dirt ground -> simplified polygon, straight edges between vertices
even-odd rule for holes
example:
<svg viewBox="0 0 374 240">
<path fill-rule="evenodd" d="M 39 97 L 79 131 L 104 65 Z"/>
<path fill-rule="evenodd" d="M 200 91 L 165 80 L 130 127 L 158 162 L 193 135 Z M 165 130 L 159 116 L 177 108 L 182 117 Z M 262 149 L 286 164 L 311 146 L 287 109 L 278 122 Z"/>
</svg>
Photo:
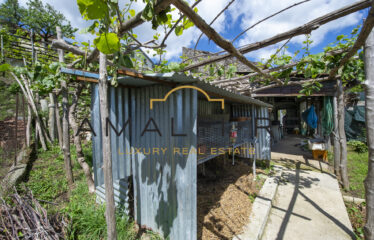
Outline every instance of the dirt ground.
<svg viewBox="0 0 374 240">
<path fill-rule="evenodd" d="M 263 184 L 263 180 L 259 179 L 254 182 L 249 161 L 244 159 L 237 161 L 234 167 L 227 161 L 225 166 L 222 159 L 215 159 L 205 163 L 205 176 L 202 175 L 202 166 L 199 166 L 199 173 L 197 188 L 197 197 L 198 239 L 208 240 L 221 239 L 231 239 L 242 232 L 243 226 L 248 222 L 252 204 L 256 195 Z"/>
</svg>

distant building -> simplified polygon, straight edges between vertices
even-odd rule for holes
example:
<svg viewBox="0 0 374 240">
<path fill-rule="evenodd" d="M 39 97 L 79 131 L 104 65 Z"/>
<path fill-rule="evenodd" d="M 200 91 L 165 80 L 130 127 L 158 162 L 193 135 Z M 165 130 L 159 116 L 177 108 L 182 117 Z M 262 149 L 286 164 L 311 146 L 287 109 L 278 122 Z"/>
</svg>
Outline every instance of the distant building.
<svg viewBox="0 0 374 240">
<path fill-rule="evenodd" d="M 182 47 L 182 53 L 185 58 L 186 56 L 186 59 L 191 59 L 193 64 L 194 63 L 199 62 L 212 56 L 214 56 L 214 53 L 207 51 L 195 50 L 191 48 Z M 214 63 L 215 65 L 220 66 L 229 66 L 230 64 L 235 65 L 237 69 L 236 73 L 239 74 L 247 74 L 253 72 L 250 68 L 239 61 L 234 57 L 231 57 Z M 204 66 L 197 68 L 197 70 L 195 71 L 202 73 L 206 72 L 206 68 Z"/>
</svg>

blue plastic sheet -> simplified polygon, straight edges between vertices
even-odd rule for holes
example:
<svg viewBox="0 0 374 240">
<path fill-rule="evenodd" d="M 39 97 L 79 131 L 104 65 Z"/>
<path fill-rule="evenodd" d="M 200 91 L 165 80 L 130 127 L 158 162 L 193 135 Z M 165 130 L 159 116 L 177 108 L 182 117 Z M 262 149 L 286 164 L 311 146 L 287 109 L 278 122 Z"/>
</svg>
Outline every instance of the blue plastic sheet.
<svg viewBox="0 0 374 240">
<path fill-rule="evenodd" d="M 303 119 L 311 128 L 316 129 L 317 127 L 318 118 L 316 113 L 315 110 L 314 105 L 311 106 L 311 107 L 302 113 L 302 117 Z"/>
</svg>

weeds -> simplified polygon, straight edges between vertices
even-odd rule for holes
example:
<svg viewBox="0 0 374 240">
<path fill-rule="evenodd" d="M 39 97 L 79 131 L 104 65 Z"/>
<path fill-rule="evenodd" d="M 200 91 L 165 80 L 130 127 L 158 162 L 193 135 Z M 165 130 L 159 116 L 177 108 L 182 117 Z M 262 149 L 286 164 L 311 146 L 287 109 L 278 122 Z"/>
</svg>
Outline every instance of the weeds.
<svg viewBox="0 0 374 240">
<path fill-rule="evenodd" d="M 57 213 L 62 216 L 67 220 L 68 224 L 66 231 L 67 234 L 66 239 L 105 239 L 106 233 L 105 206 L 96 203 L 95 195 L 89 193 L 87 185 L 82 171 L 79 164 L 76 160 L 75 146 L 71 145 L 71 157 L 73 165 L 73 171 L 75 180 L 74 189 L 68 195 L 68 186 L 65 175 L 64 166 L 64 159 L 61 151 L 58 145 L 51 145 L 49 151 L 38 151 L 38 158 L 34 163 L 34 165 L 25 184 L 41 202 L 51 216 Z M 136 238 L 136 234 L 134 224 L 130 218 L 119 211 L 117 213 L 117 229 L 118 239 L 131 240 Z M 92 165 L 91 144 L 83 145 L 85 155 L 89 164 Z M 150 239 L 161 239 L 154 237 L 159 235 L 153 234 Z"/>
<path fill-rule="evenodd" d="M 351 203 L 347 203 L 346 201 L 345 205 L 346 203 L 347 210 L 354 229 L 355 234 L 357 239 L 364 239 L 364 234 L 363 229 L 365 222 L 365 213 L 366 207 L 365 203 L 359 204 Z"/>
<path fill-rule="evenodd" d="M 356 152 L 359 153 L 364 153 L 368 151 L 368 147 L 366 143 L 360 141 L 354 140 L 350 140 L 352 141 L 348 141 L 347 144 L 349 146 Z"/>
<path fill-rule="evenodd" d="M 249 199 L 250 199 L 251 203 L 254 203 L 255 199 L 256 199 L 257 195 L 256 193 L 252 193 L 248 195 Z"/>
<path fill-rule="evenodd" d="M 88 192 L 87 185 L 82 180 L 73 191 L 68 204 L 62 211 L 67 217 L 70 222 L 68 229 L 68 239 L 103 239 L 106 234 L 105 205 L 96 204 L 94 195 L 92 195 Z M 134 223 L 124 213 L 117 212 L 117 229 L 118 239 L 135 239 Z"/>
</svg>

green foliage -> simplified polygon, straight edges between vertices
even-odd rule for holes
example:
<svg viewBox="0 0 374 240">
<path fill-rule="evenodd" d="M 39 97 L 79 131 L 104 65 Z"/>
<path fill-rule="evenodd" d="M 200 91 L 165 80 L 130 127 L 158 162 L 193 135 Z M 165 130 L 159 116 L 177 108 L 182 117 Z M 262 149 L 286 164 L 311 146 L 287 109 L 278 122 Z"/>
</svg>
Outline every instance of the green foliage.
<svg viewBox="0 0 374 240">
<path fill-rule="evenodd" d="M 108 15 L 108 7 L 105 1 L 101 0 L 77 0 L 77 2 L 81 15 L 87 20 L 103 19 L 104 17 Z"/>
<path fill-rule="evenodd" d="M 365 209 L 366 205 L 365 203 L 359 204 L 345 202 L 346 205 L 349 217 L 352 223 L 352 226 L 357 239 L 364 239 L 364 233 L 363 229 L 365 224 Z"/>
<path fill-rule="evenodd" d="M 337 36 L 336 41 L 327 46 L 322 53 L 314 54 L 310 54 L 310 46 L 313 42 L 308 34 L 304 43 L 302 59 L 295 59 L 299 52 L 297 50 L 293 56 L 291 56 L 286 54 L 285 50 L 280 54 L 272 55 L 270 59 L 265 63 L 258 63 L 259 67 L 266 68 L 272 68 L 286 65 L 292 62 L 300 61 L 296 66 L 276 72 L 272 72 L 271 75 L 275 78 L 284 80 L 286 86 L 289 81 L 292 74 L 296 74 L 303 75 L 305 79 L 309 79 L 311 80 L 319 78 L 329 73 L 333 68 L 337 67 L 340 61 L 346 53 L 343 51 L 351 48 L 357 38 L 359 27 L 352 30 L 351 36 L 341 35 Z M 349 60 L 338 72 L 344 84 L 356 79 L 362 82 L 365 78 L 363 58 L 361 50 L 356 55 Z M 302 85 L 303 88 L 300 92 L 300 94 L 309 95 L 319 91 L 323 85 L 317 81 L 312 81 Z M 263 85 L 268 85 L 272 83 L 271 81 L 259 79 L 256 77 L 251 79 L 252 82 L 256 81 Z M 331 54 L 332 51 L 340 51 L 340 53 Z"/>
<path fill-rule="evenodd" d="M 15 99 L 16 99 L 15 95 L 13 91 L 9 91 L 10 87 L 14 84 L 6 84 L 5 82 L 1 81 L 0 82 L 0 93 L 1 91 L 0 98 L 0 103 L 1 101 L 0 108 L 0 121 L 2 121 L 10 117 L 14 117 L 15 109 Z M 0 155 L 0 160 L 2 157 L 2 155 Z"/>
<path fill-rule="evenodd" d="M 309 96 L 311 95 L 315 92 L 317 92 L 321 89 L 322 85 L 320 82 L 319 82 L 314 81 L 305 83 L 302 85 L 303 89 L 301 91 L 300 89 L 300 94 L 306 94 L 304 95 Z"/>
<path fill-rule="evenodd" d="M 186 66 L 186 64 L 174 62 L 169 62 L 165 60 L 166 61 L 160 61 L 162 62 L 158 65 L 155 65 L 155 66 L 153 70 L 155 72 L 167 73 L 168 72 L 176 72 L 182 69 Z"/>
<path fill-rule="evenodd" d="M 0 66 L 0 72 L 5 72 L 11 69 L 11 65 L 6 63 L 1 65 Z"/>
<path fill-rule="evenodd" d="M 106 233 L 105 206 L 96 204 L 94 195 L 88 194 L 87 185 L 83 182 L 79 182 L 71 195 L 69 203 L 62 211 L 70 219 L 70 223 L 68 229 L 68 239 L 105 239 Z M 135 239 L 134 224 L 128 217 L 119 211 L 117 213 L 117 229 L 118 239 Z"/>
<path fill-rule="evenodd" d="M 41 0 L 29 0 L 27 3 L 28 8 L 27 13 L 23 20 L 29 29 L 34 29 L 36 33 L 40 35 L 43 39 L 47 40 L 51 37 L 56 35 L 56 26 L 60 26 L 65 37 L 72 37 L 77 30 L 71 26 L 70 22 L 66 19 L 64 15 L 55 9 L 52 5 L 48 4 L 43 4 Z"/>
<path fill-rule="evenodd" d="M 18 25 L 22 27 L 25 24 L 22 21 L 26 15 L 26 10 L 25 8 L 20 6 L 18 0 L 6 0 L 0 7 L 0 15 L 4 21 L 8 23 L 12 27 L 14 27 Z"/>
<path fill-rule="evenodd" d="M 107 54 L 111 54 L 116 52 L 119 51 L 120 47 L 120 44 L 118 36 L 114 33 L 102 33 L 100 36 L 95 39 L 94 38 L 94 43 L 96 46 L 102 53 Z"/>
<path fill-rule="evenodd" d="M 366 153 L 368 151 L 368 147 L 366 143 L 359 141 L 355 140 L 351 140 L 347 142 L 347 145 L 351 147 L 355 152 L 360 153 Z"/>
<path fill-rule="evenodd" d="M 364 181 L 367 175 L 368 169 L 368 154 L 367 152 L 363 153 L 359 153 L 351 150 L 349 149 L 347 157 L 348 158 L 348 162 L 347 166 L 350 185 L 349 195 L 351 195 L 355 197 L 364 198 L 365 198 L 365 190 L 363 181 Z"/>
<path fill-rule="evenodd" d="M 251 192 L 248 196 L 252 204 L 253 202 L 254 204 L 255 198 L 256 200 L 257 195 L 254 191 L 252 194 Z"/>
<path fill-rule="evenodd" d="M 50 64 L 44 64 L 39 62 L 35 62 L 34 66 L 26 67 L 15 67 L 12 69 L 15 74 L 19 76 L 22 74 L 27 77 L 31 82 L 31 88 L 37 92 L 42 96 L 47 94 L 60 85 L 60 81 L 64 79 L 64 76 L 60 72 L 60 67 L 65 66 L 65 63 L 54 62 Z"/>
<path fill-rule="evenodd" d="M 193 22 L 191 21 L 186 17 L 184 17 L 182 21 L 182 23 L 175 27 L 175 32 L 176 36 L 178 36 L 182 35 L 184 30 L 186 30 L 191 27 L 194 26 Z"/>
<path fill-rule="evenodd" d="M 50 150 L 46 151 L 42 151 L 42 150 L 38 152 L 38 158 L 39 162 L 35 162 L 26 184 L 26 185 L 33 193 L 35 197 L 39 200 L 53 202 L 59 197 L 67 192 L 68 188 L 67 182 L 65 178 L 64 165 L 64 161 L 61 150 L 58 145 L 53 145 Z"/>
<path fill-rule="evenodd" d="M 105 206 L 96 203 L 95 195 L 89 193 L 83 172 L 76 160 L 76 154 L 74 146 L 72 144 L 71 152 L 75 182 L 75 187 L 68 198 L 68 187 L 64 170 L 64 161 L 62 153 L 58 145 L 52 145 L 49 151 L 44 151 L 40 150 L 38 153 L 38 158 L 34 163 L 27 181 L 25 184 L 33 193 L 36 199 L 38 199 L 47 210 L 49 215 L 53 215 L 57 212 L 63 215 L 67 221 L 68 225 L 65 231 L 68 239 L 104 239 L 106 235 Z M 117 227 L 118 239 L 130 240 L 135 239 L 134 223 L 125 215 L 119 210 L 117 213 Z M 84 152 L 86 155 L 86 161 L 93 165 L 89 158 L 92 153 L 90 148 L 91 144 L 83 145 Z M 55 204 L 48 204 L 52 202 Z"/>
</svg>

